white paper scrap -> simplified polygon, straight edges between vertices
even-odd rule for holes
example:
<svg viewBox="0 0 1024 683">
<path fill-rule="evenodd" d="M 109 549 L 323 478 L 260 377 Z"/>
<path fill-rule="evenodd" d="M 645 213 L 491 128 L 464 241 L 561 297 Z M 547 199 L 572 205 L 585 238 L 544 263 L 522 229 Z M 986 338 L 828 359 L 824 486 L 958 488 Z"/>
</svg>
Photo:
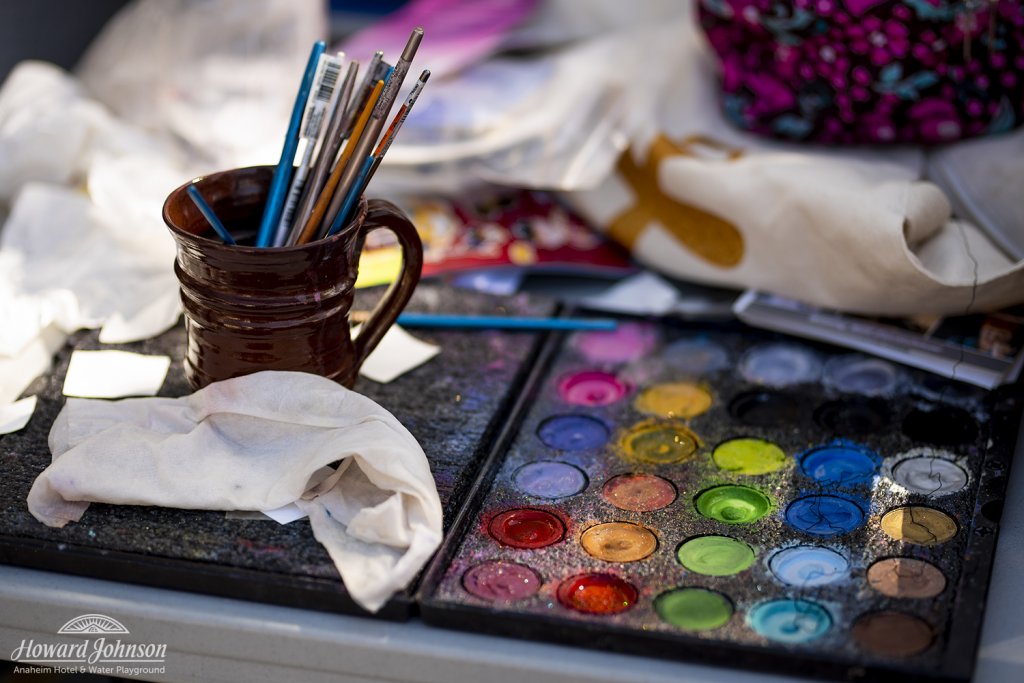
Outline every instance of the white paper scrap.
<svg viewBox="0 0 1024 683">
<path fill-rule="evenodd" d="M 225 519 L 243 521 L 273 521 L 272 519 L 263 513 L 258 511 L 234 511 L 230 510 L 225 512 Z"/>
<path fill-rule="evenodd" d="M 31 396 L 10 404 L 0 406 L 0 434 L 6 434 L 15 432 L 25 427 L 33 414 L 37 401 L 36 396 Z"/>
<path fill-rule="evenodd" d="M 53 355 L 64 345 L 67 336 L 54 325 L 49 325 L 31 342 L 22 351 L 12 356 L 0 356 L 0 404 L 8 404 L 13 402 L 26 390 L 36 377 L 44 373 L 51 367 Z"/>
<path fill-rule="evenodd" d="M 16 285 L 11 281 L 16 279 L 16 275 L 4 269 L 4 252 L 0 251 L 0 318 L 4 323 L 0 328 L 0 356 L 11 357 L 23 352 L 50 324 L 56 324 L 58 328 L 69 329 L 64 323 L 68 321 L 78 322 L 77 302 L 73 294 L 65 289 L 48 291 L 45 296 L 26 295 L 16 292 Z M 69 328 L 76 329 L 77 324 Z"/>
<path fill-rule="evenodd" d="M 298 507 L 295 503 L 293 503 L 274 509 L 261 511 L 262 514 L 277 522 L 283 525 L 308 517 L 307 513 Z"/>
<path fill-rule="evenodd" d="M 166 331 L 175 325 L 181 313 L 180 293 L 174 288 L 149 303 L 127 318 L 119 311 L 114 312 L 105 322 L 99 334 L 99 341 L 104 344 L 128 343 L 154 337 Z"/>
<path fill-rule="evenodd" d="M 88 398 L 117 398 L 133 396 L 154 396 L 163 383 L 170 365 L 170 358 L 166 356 L 153 356 L 113 350 L 98 351 L 73 351 L 63 387 L 63 395 Z"/>
<path fill-rule="evenodd" d="M 387 383 L 424 363 L 440 353 L 440 347 L 417 339 L 397 325 L 393 325 L 384 336 L 378 345 L 365 361 L 359 371 L 362 376 L 380 383 Z M 353 335 L 357 334 L 357 330 L 353 329 Z"/>
<path fill-rule="evenodd" d="M 590 309 L 629 314 L 643 314 L 664 315 L 673 309 L 680 297 L 678 290 L 667 281 L 651 272 L 645 271 L 621 281 L 600 294 L 584 298 L 580 303 Z"/>
</svg>

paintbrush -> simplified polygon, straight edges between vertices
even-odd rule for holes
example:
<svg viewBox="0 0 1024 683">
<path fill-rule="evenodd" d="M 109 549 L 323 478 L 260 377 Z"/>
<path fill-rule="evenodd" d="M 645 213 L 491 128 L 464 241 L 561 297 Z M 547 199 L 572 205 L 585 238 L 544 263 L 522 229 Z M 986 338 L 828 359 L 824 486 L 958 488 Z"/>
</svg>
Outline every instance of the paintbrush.
<svg viewBox="0 0 1024 683">
<path fill-rule="evenodd" d="M 318 140 L 322 139 L 322 131 L 325 119 L 337 104 L 336 91 L 344 54 L 330 55 L 325 53 L 320 56 L 315 78 L 309 93 L 300 129 L 298 152 L 299 160 L 296 166 L 286 195 L 286 199 L 272 239 L 272 246 L 283 246 L 296 216 L 302 194 L 306 186 Z"/>
<path fill-rule="evenodd" d="M 387 82 L 384 92 L 380 95 L 364 134 L 356 141 L 353 136 L 351 142 L 356 144 L 352 158 L 359 160 L 356 164 L 349 164 L 336 189 L 325 217 L 325 226 L 321 231 L 324 235 L 333 226 L 341 208 L 357 180 L 365 165 L 364 160 L 371 156 L 371 152 L 379 137 L 385 121 L 396 99 L 403 81 L 423 37 L 423 28 L 417 27 L 412 31 L 409 39 Z"/>
<path fill-rule="evenodd" d="M 368 65 L 362 81 L 358 89 L 353 92 L 353 97 L 346 112 L 342 134 L 345 139 L 349 138 L 351 134 L 356 121 L 373 89 L 377 80 L 381 80 L 378 70 L 382 62 L 383 51 L 375 52 Z"/>
<path fill-rule="evenodd" d="M 314 239 L 322 222 L 331 200 L 355 147 L 355 142 L 362 137 L 364 130 L 379 97 L 384 85 L 383 81 L 378 81 L 355 125 L 353 134 L 345 148 L 317 201 L 309 218 L 296 240 L 295 244 L 304 244 Z"/>
<path fill-rule="evenodd" d="M 342 84 L 339 95 L 321 144 L 312 175 L 307 183 L 289 235 L 286 244 L 290 245 L 294 243 L 313 210 L 314 204 L 321 191 L 344 140 L 343 131 L 349 100 L 351 96 L 359 66 L 358 61 L 351 61 Z"/>
<path fill-rule="evenodd" d="M 555 330 L 609 331 L 617 329 L 617 320 L 605 318 L 563 318 L 448 314 L 403 312 L 397 319 L 398 324 L 412 328 L 516 330 L 532 331 Z M 349 320 L 354 323 L 363 323 L 368 321 L 371 315 L 371 311 L 351 311 Z"/>
<path fill-rule="evenodd" d="M 325 48 L 325 41 L 317 41 L 313 46 L 295 101 L 278 164 L 273 175 L 260 225 L 256 243 L 258 247 L 269 247 L 282 210 L 299 139 L 299 129 L 309 92 L 311 88 L 319 59 Z"/>
<path fill-rule="evenodd" d="M 329 236 L 337 233 L 345 225 L 354 204 L 363 193 L 383 158 L 419 96 L 430 74 L 430 70 L 424 70 L 409 96 L 396 115 L 373 154 L 365 159 L 355 182 L 349 191 L 338 213 L 326 234 Z"/>
<path fill-rule="evenodd" d="M 371 179 L 401 128 L 412 109 L 430 76 L 430 69 L 422 70 L 421 75 L 410 94 L 399 110 L 374 153 L 375 159 L 370 169 L 370 173 L 367 182 Z"/>
<path fill-rule="evenodd" d="M 186 187 L 186 192 L 201 213 L 221 239 L 227 244 L 232 246 L 236 245 L 236 242 L 216 215 L 212 209 L 195 186 L 190 184 Z"/>
</svg>

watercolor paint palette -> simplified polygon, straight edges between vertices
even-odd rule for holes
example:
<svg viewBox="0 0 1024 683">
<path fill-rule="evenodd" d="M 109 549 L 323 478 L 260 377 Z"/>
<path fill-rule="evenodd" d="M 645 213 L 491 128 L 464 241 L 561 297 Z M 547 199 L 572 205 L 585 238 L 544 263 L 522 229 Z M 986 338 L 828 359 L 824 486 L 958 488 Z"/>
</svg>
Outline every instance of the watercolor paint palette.
<svg viewBox="0 0 1024 683">
<path fill-rule="evenodd" d="M 631 322 L 614 332 L 576 333 L 550 342 L 520 403 L 520 412 L 500 440 L 464 512 L 427 576 L 419 596 L 423 618 L 434 625 L 582 645 L 586 647 L 841 679 L 968 680 L 973 668 L 1001 506 L 1020 415 L 1020 399 L 1011 389 L 988 393 L 866 356 L 750 330 Z"/>
</svg>

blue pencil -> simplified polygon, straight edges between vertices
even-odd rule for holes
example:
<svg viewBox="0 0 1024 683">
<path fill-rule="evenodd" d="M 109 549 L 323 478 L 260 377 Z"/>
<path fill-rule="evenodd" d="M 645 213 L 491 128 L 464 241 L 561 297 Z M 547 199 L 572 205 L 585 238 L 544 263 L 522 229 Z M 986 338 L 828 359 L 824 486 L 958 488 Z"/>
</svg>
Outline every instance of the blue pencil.
<svg viewBox="0 0 1024 683">
<path fill-rule="evenodd" d="M 302 116 L 320 56 L 325 50 L 325 41 L 317 41 L 313 46 L 301 84 L 296 98 L 278 166 L 274 173 L 260 225 L 256 243 L 257 248 L 270 246 L 274 231 L 279 221 L 286 195 L 298 143 L 298 134 Z"/>
<path fill-rule="evenodd" d="M 188 185 L 186 191 L 190 198 L 218 235 L 225 243 L 232 246 L 236 245 L 236 242 L 219 219 L 194 185 Z"/>
<path fill-rule="evenodd" d="M 405 312 L 398 317 L 398 324 L 409 327 L 435 328 L 527 330 L 559 330 L 608 331 L 616 329 L 618 323 L 615 319 L 595 318 L 554 318 L 532 317 L 512 317 L 477 315 L 455 315 Z"/>
<path fill-rule="evenodd" d="M 347 223 L 347 218 L 356 202 L 361 194 L 370 170 L 374 162 L 375 157 L 371 155 L 366 158 L 354 183 L 349 190 L 339 211 L 326 236 L 332 236 L 341 230 Z"/>
</svg>

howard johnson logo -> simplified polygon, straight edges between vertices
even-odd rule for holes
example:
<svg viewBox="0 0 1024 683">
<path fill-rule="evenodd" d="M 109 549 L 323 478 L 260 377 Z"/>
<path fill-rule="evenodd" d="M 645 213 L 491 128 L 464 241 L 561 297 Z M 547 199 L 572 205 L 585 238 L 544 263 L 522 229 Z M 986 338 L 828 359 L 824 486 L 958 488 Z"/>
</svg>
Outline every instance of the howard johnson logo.
<svg viewBox="0 0 1024 683">
<path fill-rule="evenodd" d="M 24 639 L 11 653 L 10 660 L 16 663 L 14 673 L 76 674 L 95 674 L 117 676 L 164 674 L 167 644 L 124 642 L 120 636 L 129 635 L 129 630 L 117 620 L 101 614 L 85 614 L 72 619 L 58 629 L 57 634 L 67 637 L 59 642 L 38 642 L 33 639 Z"/>
</svg>

